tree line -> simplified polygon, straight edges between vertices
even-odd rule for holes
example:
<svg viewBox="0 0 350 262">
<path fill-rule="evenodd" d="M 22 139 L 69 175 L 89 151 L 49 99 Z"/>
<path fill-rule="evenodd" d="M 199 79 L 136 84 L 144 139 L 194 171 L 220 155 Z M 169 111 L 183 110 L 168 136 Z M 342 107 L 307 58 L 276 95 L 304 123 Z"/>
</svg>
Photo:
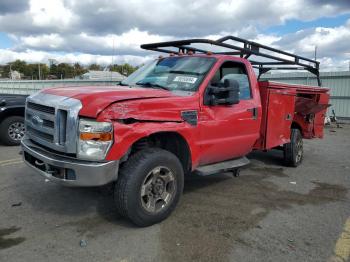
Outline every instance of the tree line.
<svg viewBox="0 0 350 262">
<path fill-rule="evenodd" d="M 91 64 L 87 66 L 84 66 L 79 63 L 70 64 L 68 63 L 63 63 L 53 64 L 49 66 L 43 63 L 31 64 L 26 62 L 22 60 L 15 60 L 15 61 L 8 63 L 5 65 L 0 65 L 0 73 L 3 78 L 7 78 L 10 77 L 11 71 L 16 71 L 20 73 L 23 79 L 61 79 L 74 78 L 79 76 L 91 70 L 101 71 L 106 69 L 110 71 L 118 72 L 124 75 L 128 76 L 138 68 L 126 63 L 121 65 L 117 64 L 111 65 L 104 67 L 98 64 Z"/>
</svg>

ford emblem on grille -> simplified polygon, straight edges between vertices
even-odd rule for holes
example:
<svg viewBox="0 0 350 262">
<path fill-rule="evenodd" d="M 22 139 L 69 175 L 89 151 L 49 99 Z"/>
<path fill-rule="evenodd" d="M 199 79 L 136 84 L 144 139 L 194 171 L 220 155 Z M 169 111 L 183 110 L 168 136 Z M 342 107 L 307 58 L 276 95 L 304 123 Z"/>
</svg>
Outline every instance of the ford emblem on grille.
<svg viewBox="0 0 350 262">
<path fill-rule="evenodd" d="M 43 120 L 38 116 L 36 115 L 32 117 L 31 122 L 35 125 L 40 125 L 40 127 L 43 123 Z"/>
</svg>

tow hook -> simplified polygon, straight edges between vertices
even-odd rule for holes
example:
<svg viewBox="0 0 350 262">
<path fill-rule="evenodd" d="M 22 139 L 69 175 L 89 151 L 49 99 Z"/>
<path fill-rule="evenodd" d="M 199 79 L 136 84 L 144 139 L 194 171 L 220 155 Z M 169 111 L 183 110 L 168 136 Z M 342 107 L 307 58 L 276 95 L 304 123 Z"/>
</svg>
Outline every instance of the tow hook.
<svg viewBox="0 0 350 262">
<path fill-rule="evenodd" d="M 44 162 L 40 161 L 40 162 L 37 160 L 35 160 L 34 164 L 35 162 L 35 165 L 39 166 L 43 166 L 46 164 Z"/>
<path fill-rule="evenodd" d="M 47 165 L 43 162 L 39 160 L 35 160 L 34 164 L 38 167 L 42 167 L 45 166 L 45 172 L 51 175 L 56 177 L 57 175 L 58 177 L 59 172 L 57 170 L 51 169 L 49 165 Z"/>
</svg>

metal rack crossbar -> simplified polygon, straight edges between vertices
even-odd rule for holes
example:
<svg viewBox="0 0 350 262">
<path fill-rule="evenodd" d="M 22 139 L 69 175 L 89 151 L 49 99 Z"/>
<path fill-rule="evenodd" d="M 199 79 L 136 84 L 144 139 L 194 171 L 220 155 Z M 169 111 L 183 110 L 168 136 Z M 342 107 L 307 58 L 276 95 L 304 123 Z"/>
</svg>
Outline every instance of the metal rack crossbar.
<svg viewBox="0 0 350 262">
<path fill-rule="evenodd" d="M 261 44 L 244 39 L 233 36 L 227 36 L 216 40 L 204 39 L 192 39 L 171 41 L 147 44 L 140 45 L 142 49 L 144 49 L 166 53 L 172 53 L 176 54 L 192 52 L 195 53 L 207 53 L 229 55 L 239 56 L 250 61 L 254 68 L 259 69 L 259 74 L 258 78 L 260 78 L 262 74 L 269 72 L 271 70 L 306 70 L 315 75 L 319 86 L 321 86 L 319 67 L 320 62 L 314 60 Z M 201 48 L 190 46 L 194 44 L 204 44 L 229 49 L 231 51 L 225 51 L 215 52 Z M 250 59 L 252 55 L 254 56 L 272 60 L 273 61 L 258 61 Z M 241 46 L 226 42 L 229 41 L 234 41 L 240 43 Z M 171 48 L 177 49 L 177 51 L 172 50 Z"/>
</svg>

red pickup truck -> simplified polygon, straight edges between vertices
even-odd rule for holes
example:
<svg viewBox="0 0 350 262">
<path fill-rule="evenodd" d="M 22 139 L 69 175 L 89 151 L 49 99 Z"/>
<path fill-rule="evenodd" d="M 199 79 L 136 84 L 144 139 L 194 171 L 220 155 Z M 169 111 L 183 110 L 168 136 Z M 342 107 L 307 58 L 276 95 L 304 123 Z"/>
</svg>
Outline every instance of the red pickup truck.
<svg viewBox="0 0 350 262">
<path fill-rule="evenodd" d="M 285 84 L 259 80 L 260 75 L 274 69 L 304 69 L 314 73 L 319 81 L 318 62 L 253 42 L 230 36 L 218 40 L 194 39 L 141 45 L 145 49 L 168 53 L 167 57 L 160 57 L 148 63 L 132 74 L 118 86 L 98 87 L 59 87 L 46 89 L 27 98 L 25 114 L 26 134 L 21 143 L 25 163 L 38 173 L 51 180 L 67 186 L 99 186 L 114 182 L 115 202 L 118 212 L 140 226 L 147 226 L 162 221 L 173 211 L 183 190 L 184 176 L 196 170 L 203 175 L 213 174 L 223 170 L 235 170 L 249 161 L 244 156 L 253 150 L 267 150 L 278 148 L 283 149 L 285 165 L 296 167 L 303 161 L 303 138 L 321 138 L 323 134 L 323 122 L 329 98 L 329 90 L 325 88 Z M 205 45 L 212 47 L 209 52 Z"/>
</svg>

